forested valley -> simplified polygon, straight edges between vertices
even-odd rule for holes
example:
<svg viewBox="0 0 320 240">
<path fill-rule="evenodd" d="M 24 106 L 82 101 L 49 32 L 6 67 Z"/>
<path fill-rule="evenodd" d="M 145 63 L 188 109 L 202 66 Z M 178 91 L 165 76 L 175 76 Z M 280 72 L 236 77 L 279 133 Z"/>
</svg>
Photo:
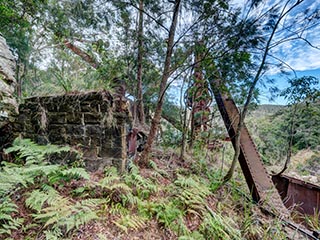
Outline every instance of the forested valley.
<svg viewBox="0 0 320 240">
<path fill-rule="evenodd" d="M 319 76 L 301 75 L 288 54 L 288 48 L 297 60 L 302 49 L 319 54 L 320 1 L 294 0 L 277 1 L 259 0 L 238 1 L 204 0 L 0 0 L 0 239 L 233 239 L 320 239 L 320 128 L 320 87 Z M 290 196 L 294 184 L 306 186 L 313 195 L 296 192 Z M 272 99 L 282 99 L 282 105 L 272 104 Z M 268 105 L 261 100 L 267 91 Z M 310 202 L 301 202 L 308 197 Z"/>
</svg>

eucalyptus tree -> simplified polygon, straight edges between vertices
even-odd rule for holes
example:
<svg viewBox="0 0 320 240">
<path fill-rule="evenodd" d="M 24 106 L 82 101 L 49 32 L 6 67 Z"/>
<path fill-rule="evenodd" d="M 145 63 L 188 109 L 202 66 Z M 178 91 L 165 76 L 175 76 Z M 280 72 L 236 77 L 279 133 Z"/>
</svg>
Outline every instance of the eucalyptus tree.
<svg viewBox="0 0 320 240">
<path fill-rule="evenodd" d="M 140 165 L 147 166 L 149 154 L 157 132 L 160 123 L 162 108 L 164 100 L 164 96 L 166 89 L 167 82 L 171 74 L 171 62 L 173 51 L 175 34 L 178 21 L 178 18 L 180 9 L 180 5 L 181 1 L 179 0 L 175 0 L 173 3 L 173 9 L 172 18 L 168 35 L 167 45 L 167 49 L 165 57 L 159 92 L 156 109 L 152 121 L 148 138 L 146 143 L 145 148 L 138 162 Z"/>
<path fill-rule="evenodd" d="M 146 165 L 146 159 L 154 137 L 154 130 L 153 126 L 157 126 L 159 120 L 156 116 L 162 111 L 162 99 L 167 86 L 167 81 L 170 76 L 170 83 L 174 80 L 179 78 L 187 71 L 195 66 L 200 64 L 208 77 L 213 75 L 216 76 L 218 72 L 222 72 L 223 76 L 228 77 L 229 83 L 235 85 L 235 80 L 229 75 L 238 76 L 238 82 L 245 80 L 247 75 L 245 74 L 249 64 L 252 63 L 247 59 L 251 56 L 246 53 L 246 49 L 250 49 L 259 40 L 253 39 L 256 37 L 253 32 L 250 36 L 247 31 L 239 38 L 239 32 L 235 26 L 242 26 L 243 31 L 255 30 L 246 26 L 244 28 L 238 21 L 239 12 L 235 11 L 229 7 L 228 2 L 222 1 L 212 1 L 202 0 L 200 1 L 189 1 L 181 2 L 180 18 L 181 20 L 177 26 L 176 34 L 173 45 L 170 47 L 172 56 L 168 59 L 173 60 L 169 64 L 168 69 L 163 71 L 163 77 L 160 89 L 157 108 L 147 143 L 146 149 L 142 155 L 142 163 Z M 194 52 L 201 52 L 202 58 L 194 60 Z M 233 71 L 226 69 L 227 63 L 233 67 Z M 240 39 L 244 40 L 240 43 L 236 42 Z M 203 44 L 196 44 L 201 41 Z M 165 73 L 169 70 L 169 74 Z"/>
<path fill-rule="evenodd" d="M 136 101 L 135 122 L 143 126 L 145 120 L 144 107 L 144 103 L 150 102 L 150 97 L 145 93 L 151 89 L 149 86 L 155 80 L 150 78 L 150 69 L 156 70 L 158 62 L 161 62 L 156 58 L 162 57 L 160 52 L 156 48 L 155 46 L 159 46 L 163 41 L 161 37 L 161 27 L 164 20 L 161 11 L 163 11 L 160 7 L 162 2 L 158 1 L 142 0 L 136 1 L 121 0 L 123 1 L 111 1 L 116 10 L 115 13 L 115 24 L 114 31 L 117 38 L 121 43 L 119 44 L 125 50 L 119 55 L 126 61 L 127 71 L 127 84 L 131 94 L 133 95 Z"/>
<path fill-rule="evenodd" d="M 319 24 L 319 8 L 314 9 L 304 0 L 288 1 L 279 1 L 273 2 L 268 5 L 266 10 L 260 10 L 258 15 L 254 11 L 262 1 L 252 1 L 248 7 L 248 17 L 251 13 L 256 22 L 260 22 L 261 28 L 263 31 L 265 42 L 262 42 L 257 50 L 254 54 L 256 58 L 257 67 L 249 81 L 248 88 L 244 103 L 239 117 L 239 122 L 235 136 L 235 152 L 231 166 L 224 179 L 226 182 L 232 177 L 236 163 L 240 154 L 240 135 L 249 106 L 251 102 L 258 83 L 262 78 L 266 71 L 269 64 L 268 60 L 271 58 L 278 60 L 287 65 L 285 61 L 281 61 L 279 57 L 275 56 L 271 51 L 279 45 L 289 41 L 299 40 L 308 41 L 304 36 L 306 36 L 306 32 L 310 31 Z"/>
</svg>

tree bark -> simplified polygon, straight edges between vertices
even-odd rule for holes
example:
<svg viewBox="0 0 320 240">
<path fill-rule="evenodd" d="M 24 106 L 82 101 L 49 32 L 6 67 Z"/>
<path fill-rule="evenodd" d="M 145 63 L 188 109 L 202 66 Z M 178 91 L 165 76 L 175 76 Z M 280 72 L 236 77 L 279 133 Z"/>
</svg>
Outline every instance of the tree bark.
<svg viewBox="0 0 320 240">
<path fill-rule="evenodd" d="M 294 106 L 294 111 L 293 111 L 291 120 L 289 134 L 290 134 L 289 138 L 287 154 L 286 161 L 284 166 L 282 170 L 277 174 L 275 175 L 281 175 L 287 169 L 289 164 L 290 164 L 292 152 L 292 148 L 294 135 L 295 128 L 294 127 L 295 123 L 295 119 L 297 108 L 297 103 L 295 103 Z"/>
<path fill-rule="evenodd" d="M 98 68 L 98 64 L 95 59 L 85 52 L 67 40 L 63 41 L 64 45 L 77 55 L 81 57 L 85 62 L 89 63 L 92 67 L 96 69 Z"/>
<path fill-rule="evenodd" d="M 138 69 L 137 70 L 137 119 L 139 124 L 143 125 L 145 122 L 145 118 L 143 102 L 142 82 L 143 58 L 143 54 L 144 50 L 143 45 L 143 17 L 144 5 L 143 0 L 139 0 L 139 13 L 138 34 L 138 48 L 137 65 Z"/>
<path fill-rule="evenodd" d="M 174 39 L 179 12 L 180 4 L 181 0 L 175 0 L 172 20 L 170 28 L 166 54 L 164 66 L 162 77 L 160 85 L 160 89 L 156 108 L 154 116 L 151 125 L 150 130 L 145 148 L 138 162 L 139 166 L 147 166 L 149 154 L 150 154 L 152 145 L 154 141 L 160 122 L 165 91 L 166 89 L 167 81 L 170 76 L 170 71 L 171 61 L 174 43 Z"/>
</svg>

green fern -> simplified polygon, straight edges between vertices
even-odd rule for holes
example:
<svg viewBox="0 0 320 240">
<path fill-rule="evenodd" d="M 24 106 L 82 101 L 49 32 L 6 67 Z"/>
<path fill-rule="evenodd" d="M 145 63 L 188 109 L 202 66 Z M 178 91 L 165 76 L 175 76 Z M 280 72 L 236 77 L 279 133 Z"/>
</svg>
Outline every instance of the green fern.
<svg viewBox="0 0 320 240">
<path fill-rule="evenodd" d="M 61 196 L 57 191 L 50 187 L 47 191 L 34 190 L 26 200 L 26 205 L 30 208 L 36 211 L 38 213 L 33 214 L 34 218 L 39 221 L 44 223 L 44 228 L 48 227 L 52 228 L 61 227 L 59 228 L 65 227 L 67 232 L 75 228 L 77 229 L 79 226 L 87 223 L 94 219 L 98 218 L 94 210 L 102 200 L 96 199 L 88 199 L 77 202 L 75 204 L 68 198 Z"/>
<path fill-rule="evenodd" d="M 60 180 L 58 179 L 73 178 L 77 178 L 81 177 L 89 180 L 89 176 L 84 169 L 78 168 L 65 169 L 62 166 L 49 164 L 46 160 L 45 156 L 49 154 L 58 153 L 69 150 L 69 147 L 59 147 L 54 145 L 40 146 L 27 139 L 16 138 L 11 148 L 6 149 L 7 154 L 8 153 L 16 152 L 19 164 L 13 163 L 2 162 L 2 166 L 0 169 L 0 197 L 10 193 L 12 194 L 20 188 L 22 187 L 26 188 L 28 185 L 42 182 L 46 182 L 46 178 L 50 175 L 52 182 Z"/>
<path fill-rule="evenodd" d="M 48 178 L 49 183 L 52 184 L 62 181 L 70 182 L 72 179 L 78 179 L 83 178 L 81 179 L 89 180 L 90 178 L 90 176 L 85 169 L 81 168 L 72 168 L 64 169 L 63 171 L 63 166 L 56 170 L 58 171 L 51 172 Z"/>
<path fill-rule="evenodd" d="M 63 234 L 60 228 L 59 227 L 55 227 L 49 230 L 44 231 L 44 232 L 46 239 L 47 240 L 58 240 L 62 239 L 63 235 Z"/>
<path fill-rule="evenodd" d="M 174 185 L 171 191 L 175 194 L 174 195 L 183 207 L 187 212 L 191 213 L 202 216 L 206 211 L 206 199 L 210 192 L 209 188 L 201 182 L 199 178 L 196 176 L 185 177 L 179 174 L 177 179 L 174 183 Z"/>
<path fill-rule="evenodd" d="M 113 222 L 118 228 L 127 233 L 129 229 L 131 229 L 138 230 L 143 228 L 146 226 L 145 221 L 146 223 L 146 219 L 140 216 L 136 215 L 132 215 L 126 214 L 128 215 L 121 216 L 117 221 L 113 221 Z"/>
<path fill-rule="evenodd" d="M 214 216 L 210 215 L 211 214 L 206 214 L 204 219 L 200 227 L 199 231 L 204 235 L 206 239 L 217 239 L 236 240 L 241 240 L 241 231 L 236 228 L 236 224 L 235 223 L 231 218 L 223 216 L 219 213 L 215 213 Z"/>
<path fill-rule="evenodd" d="M 43 177 L 49 175 L 49 174 L 58 170 L 60 166 L 56 165 L 41 166 L 35 165 L 23 166 L 4 162 L 1 164 L 5 165 L 0 169 L 0 197 L 8 194 L 12 194 L 16 191 L 21 187 L 27 188 L 26 187 L 31 184 L 34 184 L 37 177 Z"/>
<path fill-rule="evenodd" d="M 136 192 L 136 194 L 139 198 L 144 199 L 148 198 L 150 195 L 151 194 L 157 192 L 158 189 L 156 184 L 155 184 L 149 179 L 147 179 L 141 176 L 137 167 L 133 164 L 132 164 L 131 168 L 131 172 L 125 176 L 124 175 L 124 180 L 126 184 L 132 188 L 134 188 Z"/>
<path fill-rule="evenodd" d="M 129 214 L 129 209 L 125 207 L 120 203 L 111 203 L 109 210 L 110 213 L 114 215 L 119 215 L 123 216 L 124 215 Z"/>
<path fill-rule="evenodd" d="M 114 183 L 120 181 L 121 178 L 120 177 L 118 174 L 117 169 L 114 167 L 110 167 L 105 169 L 105 176 L 99 183 L 100 186 L 103 187 L 108 187 Z"/>
<path fill-rule="evenodd" d="M 150 168 L 154 169 L 155 170 L 153 174 L 156 176 L 160 176 L 159 175 L 163 177 L 168 178 L 169 176 L 169 175 L 165 170 L 158 168 L 157 164 L 154 161 L 150 160 L 149 163 Z"/>
<path fill-rule="evenodd" d="M 29 196 L 26 200 L 25 203 L 27 207 L 34 210 L 38 213 L 41 211 L 45 203 L 48 202 L 48 204 L 52 203 L 54 204 L 57 199 L 60 199 L 60 195 L 59 194 L 54 188 L 47 186 L 45 190 L 34 190 Z"/>
<path fill-rule="evenodd" d="M 168 199 L 159 199 L 155 202 L 149 201 L 141 201 L 138 205 L 138 210 L 141 215 L 148 218 L 155 217 L 159 223 L 165 227 L 171 228 L 170 227 L 171 225 L 175 223 L 173 222 L 180 217 L 184 215 L 183 211 L 179 208 L 175 202 L 171 201 Z"/>
<path fill-rule="evenodd" d="M 0 236 L 5 234 L 10 235 L 12 230 L 17 230 L 21 226 L 23 222 L 23 218 L 13 218 L 12 215 L 13 213 L 18 212 L 17 208 L 18 208 L 16 204 L 15 205 L 9 197 L 6 197 L 0 200 Z"/>
<path fill-rule="evenodd" d="M 35 164 L 39 164 L 43 163 L 46 158 L 44 157 L 47 155 L 64 152 L 70 151 L 70 147 L 61 147 L 54 145 L 39 145 L 35 143 L 29 139 L 16 138 L 13 143 L 13 146 L 9 148 L 4 152 L 9 153 L 15 152 L 17 156 L 17 160 L 25 160 L 25 165 Z"/>
</svg>

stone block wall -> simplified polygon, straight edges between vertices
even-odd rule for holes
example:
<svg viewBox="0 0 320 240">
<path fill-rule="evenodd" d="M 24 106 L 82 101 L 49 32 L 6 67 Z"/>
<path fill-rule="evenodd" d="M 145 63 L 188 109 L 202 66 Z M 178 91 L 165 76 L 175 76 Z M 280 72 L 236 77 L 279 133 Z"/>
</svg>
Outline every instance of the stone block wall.
<svg viewBox="0 0 320 240">
<path fill-rule="evenodd" d="M 127 125 L 130 121 L 126 101 L 120 96 L 113 96 L 108 92 L 104 91 L 102 92 L 92 92 L 81 94 L 72 94 L 59 96 L 39 97 L 28 98 L 19 108 L 20 114 L 18 119 L 21 135 L 25 138 L 30 138 L 40 144 L 52 143 L 53 144 L 74 146 L 82 151 L 87 170 L 94 171 L 103 168 L 108 165 L 112 165 L 117 166 L 120 170 L 124 170 L 127 152 L 126 148 L 126 133 Z"/>
</svg>

